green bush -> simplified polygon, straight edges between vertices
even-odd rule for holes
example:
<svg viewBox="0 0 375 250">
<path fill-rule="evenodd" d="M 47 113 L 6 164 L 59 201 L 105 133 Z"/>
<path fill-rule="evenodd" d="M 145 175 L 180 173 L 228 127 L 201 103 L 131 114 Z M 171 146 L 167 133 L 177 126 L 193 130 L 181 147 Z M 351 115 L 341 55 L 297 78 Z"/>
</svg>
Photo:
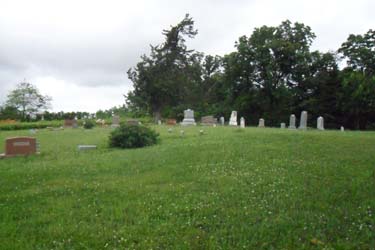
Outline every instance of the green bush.
<svg viewBox="0 0 375 250">
<path fill-rule="evenodd" d="M 110 147 L 129 148 L 136 148 L 148 146 L 152 145 L 157 143 L 159 134 L 153 130 L 149 128 L 144 126 L 130 125 L 126 125 L 124 124 L 112 131 L 110 135 L 109 142 Z"/>
<path fill-rule="evenodd" d="M 62 126 L 63 122 L 61 121 L 41 121 L 39 122 L 20 122 L 12 124 L 0 124 L 0 131 L 20 130 L 37 129 L 41 129 L 49 127 L 58 127 Z"/>
<path fill-rule="evenodd" d="M 92 129 L 95 125 L 93 121 L 91 120 L 86 120 L 83 126 L 84 126 L 85 129 Z"/>
</svg>

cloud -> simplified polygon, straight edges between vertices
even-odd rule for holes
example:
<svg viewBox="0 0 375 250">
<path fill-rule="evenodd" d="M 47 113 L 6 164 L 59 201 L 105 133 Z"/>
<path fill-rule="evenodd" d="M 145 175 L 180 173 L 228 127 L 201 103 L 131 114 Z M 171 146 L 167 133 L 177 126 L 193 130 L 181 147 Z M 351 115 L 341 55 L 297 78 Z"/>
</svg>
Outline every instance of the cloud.
<svg viewBox="0 0 375 250">
<path fill-rule="evenodd" d="M 301 22 L 312 27 L 317 36 L 312 48 L 325 51 L 337 49 L 350 33 L 365 33 L 375 22 L 375 18 L 371 12 L 375 8 L 375 4 L 372 0 L 342 1 L 335 0 L 327 1 L 320 0 L 314 1 L 289 0 L 281 1 L 239 0 L 235 1 L 217 0 L 200 1 L 196 0 L 184 1 L 160 0 L 117 1 L 73 0 L 58 1 L 50 0 L 5 0 L 0 3 L 0 103 L 4 101 L 7 93 L 25 78 L 53 97 L 54 110 L 83 110 L 88 108 L 92 111 L 122 104 L 124 95 L 132 88 L 131 82 L 127 79 L 126 72 L 129 68 L 135 66 L 142 54 L 149 54 L 149 44 L 155 45 L 163 42 L 162 31 L 181 20 L 186 13 L 190 13 L 199 32 L 196 38 L 188 42 L 189 47 L 206 53 L 223 55 L 234 50 L 234 43 L 241 35 L 250 35 L 255 27 L 263 25 L 277 25 L 286 19 Z M 76 97 L 70 101 L 70 96 Z"/>
</svg>

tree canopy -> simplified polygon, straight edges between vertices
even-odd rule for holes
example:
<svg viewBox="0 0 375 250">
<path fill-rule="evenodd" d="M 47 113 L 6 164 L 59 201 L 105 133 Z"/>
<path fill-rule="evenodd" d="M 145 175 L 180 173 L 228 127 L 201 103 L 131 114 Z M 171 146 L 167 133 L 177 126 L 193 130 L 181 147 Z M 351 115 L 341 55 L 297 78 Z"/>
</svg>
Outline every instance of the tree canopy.
<svg viewBox="0 0 375 250">
<path fill-rule="evenodd" d="M 323 52 L 311 50 L 311 45 L 316 37 L 311 28 L 303 23 L 293 23 L 287 20 L 276 26 L 264 26 L 254 29 L 250 35 L 241 36 L 234 44 L 235 50 L 225 56 L 207 55 L 188 49 L 185 43 L 187 38 L 192 39 L 197 35 L 193 19 L 187 15 L 182 21 L 162 32 L 166 40 L 163 44 L 151 47 L 150 56 L 143 55 L 137 66 L 127 71 L 135 89 L 127 94 L 127 107 L 131 110 L 153 114 L 155 118 L 166 117 L 182 118 L 182 111 L 186 108 L 194 108 L 197 117 L 207 114 L 229 117 L 231 110 L 235 110 L 251 124 L 256 124 L 259 118 L 265 118 L 270 126 L 278 126 L 280 122 L 286 122 L 290 114 L 298 114 L 305 109 L 311 114 L 309 118 L 314 120 L 319 116 L 324 116 L 328 128 L 337 128 L 342 125 L 354 129 L 375 128 L 375 33 L 372 29 L 363 35 L 350 35 L 337 51 Z M 346 59 L 347 65 L 340 69 L 340 59 Z"/>
</svg>

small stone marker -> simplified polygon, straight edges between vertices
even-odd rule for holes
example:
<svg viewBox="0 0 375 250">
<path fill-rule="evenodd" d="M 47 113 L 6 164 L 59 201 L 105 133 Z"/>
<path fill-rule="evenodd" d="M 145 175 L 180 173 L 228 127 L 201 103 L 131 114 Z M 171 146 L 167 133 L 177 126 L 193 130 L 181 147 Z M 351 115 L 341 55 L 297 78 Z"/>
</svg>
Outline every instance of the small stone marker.
<svg viewBox="0 0 375 250">
<path fill-rule="evenodd" d="M 201 130 L 199 131 L 200 135 L 203 135 L 205 133 L 203 132 L 205 131 Z"/>
<path fill-rule="evenodd" d="M 116 128 L 120 126 L 120 117 L 117 115 L 113 115 L 112 118 L 112 122 L 111 126 L 112 128 Z"/>
<path fill-rule="evenodd" d="M 345 131 L 345 130 L 343 126 L 342 125 L 340 129 L 342 133 L 343 132 Z"/>
<path fill-rule="evenodd" d="M 265 127 L 265 121 L 262 117 L 261 119 L 260 117 L 258 127 L 263 128 Z"/>
<path fill-rule="evenodd" d="M 183 137 L 185 133 L 184 130 L 181 130 L 180 132 L 180 136 Z"/>
<path fill-rule="evenodd" d="M 78 151 L 90 150 L 97 149 L 97 146 L 95 145 L 78 145 Z"/>
<path fill-rule="evenodd" d="M 73 119 L 65 119 L 64 122 L 64 127 L 77 128 L 78 126 L 77 120 L 75 119 L 71 120 Z"/>
<path fill-rule="evenodd" d="M 286 128 L 286 124 L 285 123 L 281 123 L 280 126 L 281 129 L 285 129 Z"/>
<path fill-rule="evenodd" d="M 181 123 L 182 126 L 196 125 L 194 117 L 194 111 L 190 109 L 188 109 L 184 111 L 184 118 L 182 122 Z"/>
<path fill-rule="evenodd" d="M 300 125 L 298 129 L 305 130 L 307 129 L 307 111 L 302 111 L 301 114 L 300 121 Z"/>
<path fill-rule="evenodd" d="M 161 120 L 158 120 L 158 125 L 162 125 L 162 124 Z"/>
<path fill-rule="evenodd" d="M 169 128 L 168 131 L 168 133 L 171 133 L 173 131 L 172 128 Z"/>
<path fill-rule="evenodd" d="M 225 119 L 222 115 L 222 117 L 220 117 L 220 123 L 223 127 L 225 124 Z"/>
<path fill-rule="evenodd" d="M 39 146 L 37 142 L 36 138 L 30 137 L 13 137 L 15 138 L 10 138 L 6 139 L 5 144 L 5 154 L 0 155 L 0 158 L 6 157 L 23 156 L 35 154 L 37 154 Z"/>
<path fill-rule="evenodd" d="M 169 125 L 173 125 L 173 126 L 177 124 L 177 123 L 176 119 L 167 119 L 166 124 Z"/>
<path fill-rule="evenodd" d="M 240 126 L 241 128 L 245 128 L 245 120 L 242 116 L 240 119 Z"/>
<path fill-rule="evenodd" d="M 209 116 L 205 116 L 201 118 L 201 125 L 205 125 L 210 126 L 215 125 L 217 124 L 217 120 L 218 119 L 214 118 L 215 117 L 211 115 Z"/>
<path fill-rule="evenodd" d="M 324 130 L 324 118 L 321 116 L 320 115 L 317 119 L 317 129 L 320 130 Z"/>
<path fill-rule="evenodd" d="M 236 126 L 238 125 L 237 118 L 237 111 L 232 111 L 229 123 L 230 126 Z"/>
</svg>

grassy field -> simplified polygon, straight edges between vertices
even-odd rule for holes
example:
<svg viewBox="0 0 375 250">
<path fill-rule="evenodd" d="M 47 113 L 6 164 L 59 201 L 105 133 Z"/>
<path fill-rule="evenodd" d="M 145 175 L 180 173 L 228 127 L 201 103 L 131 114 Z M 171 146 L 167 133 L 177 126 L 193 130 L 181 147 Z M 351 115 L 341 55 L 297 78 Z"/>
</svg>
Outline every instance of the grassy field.
<svg viewBox="0 0 375 250">
<path fill-rule="evenodd" d="M 242 129 L 223 127 L 204 127 L 205 135 L 199 135 L 200 127 L 184 128 L 185 136 L 180 136 L 180 127 L 175 127 L 172 133 L 167 133 L 168 127 L 155 127 L 160 134 L 161 141 L 158 145 L 141 149 L 121 150 L 107 148 L 109 129 L 49 131 L 41 129 L 36 135 L 41 145 L 41 154 L 37 156 L 0 160 L 0 249 L 270 249 L 375 249 L 375 132 L 301 131 L 250 128 Z M 97 151 L 77 152 L 77 144 L 98 144 Z M 18 135 L 28 135 L 28 131 L 0 132 L 0 142 L 7 137 Z M 0 144 L 0 151 L 4 151 L 4 144 Z"/>
</svg>

